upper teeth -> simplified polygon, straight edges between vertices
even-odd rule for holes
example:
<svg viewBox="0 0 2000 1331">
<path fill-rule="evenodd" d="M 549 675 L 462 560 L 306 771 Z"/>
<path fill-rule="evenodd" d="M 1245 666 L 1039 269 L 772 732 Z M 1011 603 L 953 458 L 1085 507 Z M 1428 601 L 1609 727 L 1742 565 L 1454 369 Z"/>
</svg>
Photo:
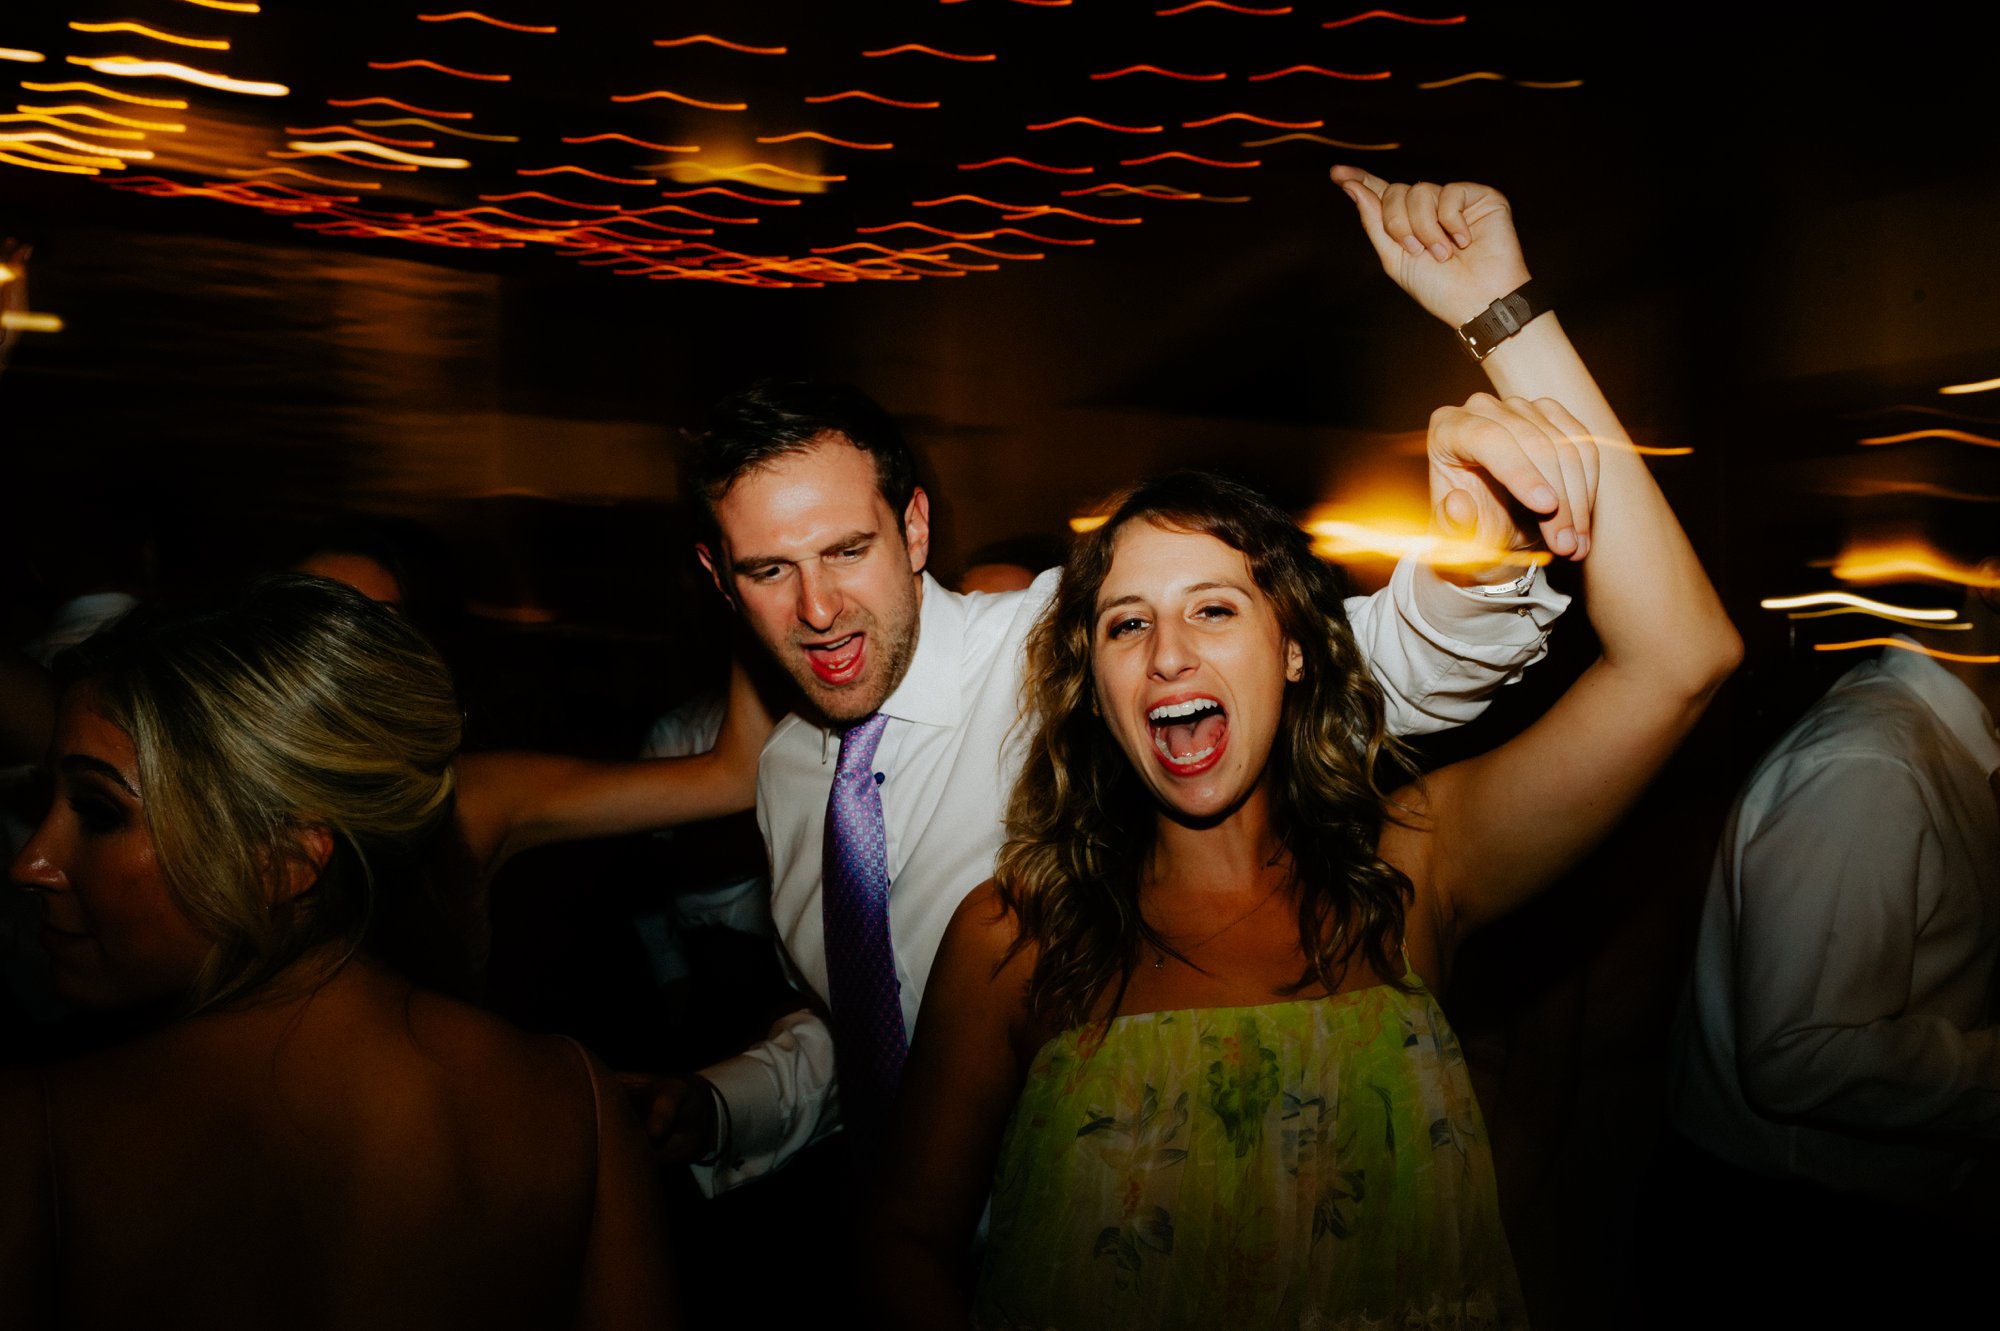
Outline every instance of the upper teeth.
<svg viewBox="0 0 2000 1331">
<path fill-rule="evenodd" d="M 1183 702 L 1163 705 L 1149 711 L 1149 721 L 1160 722 L 1187 717 L 1206 710 L 1220 710 L 1219 704 L 1212 699 L 1194 699 Z"/>
</svg>

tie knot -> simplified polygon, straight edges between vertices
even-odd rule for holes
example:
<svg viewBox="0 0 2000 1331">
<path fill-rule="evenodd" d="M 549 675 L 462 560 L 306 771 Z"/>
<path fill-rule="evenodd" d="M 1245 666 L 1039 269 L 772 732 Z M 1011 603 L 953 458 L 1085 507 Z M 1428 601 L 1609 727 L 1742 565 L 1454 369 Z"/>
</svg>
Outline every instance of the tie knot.
<svg viewBox="0 0 2000 1331">
<path fill-rule="evenodd" d="M 877 712 L 854 724 L 842 733 L 836 776 L 851 776 L 857 773 L 865 774 L 872 763 L 888 720 L 887 715 Z"/>
</svg>

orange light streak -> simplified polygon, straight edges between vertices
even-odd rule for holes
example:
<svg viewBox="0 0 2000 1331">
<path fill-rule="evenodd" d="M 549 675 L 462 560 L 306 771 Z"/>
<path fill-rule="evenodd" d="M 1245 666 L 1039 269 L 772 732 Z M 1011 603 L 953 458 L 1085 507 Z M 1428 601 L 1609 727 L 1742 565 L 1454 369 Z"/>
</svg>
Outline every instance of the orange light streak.
<svg viewBox="0 0 2000 1331">
<path fill-rule="evenodd" d="M 865 143 L 841 139 L 815 131 L 806 130 L 777 136 L 758 136 L 756 141 L 761 144 L 777 144 L 804 139 L 814 139 L 838 146 L 859 150 L 893 150 L 894 143 Z"/>
<path fill-rule="evenodd" d="M 884 225 L 860 227 L 855 228 L 857 234 L 877 234 L 899 229 L 914 229 L 958 240 L 987 239 L 996 237 L 1000 232 L 991 230 L 967 233 L 960 233 L 913 221 L 904 221 Z"/>
<path fill-rule="evenodd" d="M 1069 520 L 1070 529 L 1077 534 L 1083 534 L 1099 529 L 1109 521 L 1109 515 L 1087 515 L 1073 518 Z"/>
<path fill-rule="evenodd" d="M 500 203 L 528 199 L 544 200 L 562 206 L 586 210 L 614 212 L 618 211 L 622 205 L 590 203 L 562 198 L 537 191 L 524 191 L 516 193 L 499 195 L 478 195 L 479 200 L 488 203 Z"/>
<path fill-rule="evenodd" d="M 673 212 L 720 224 L 755 224 L 762 220 L 756 216 L 736 217 L 708 214 L 679 204 L 665 204 L 642 209 L 628 210 L 619 220 L 636 219 L 662 212 Z"/>
<path fill-rule="evenodd" d="M 1085 116 L 1073 116 L 1058 120 L 1036 124 L 1029 124 L 1025 128 L 1031 131 L 1049 130 L 1072 125 L 1084 125 L 1122 133 L 1161 133 L 1164 126 L 1130 126 L 1115 124 Z"/>
<path fill-rule="evenodd" d="M 1529 89 L 1540 90 L 1564 90 L 1577 88 L 1583 86 L 1583 80 L 1578 79 L 1559 81 L 1547 81 L 1515 80 L 1516 86 Z"/>
<path fill-rule="evenodd" d="M 587 136 L 573 137 L 564 137 L 561 141 L 567 144 L 585 144 L 603 141 L 620 141 L 655 151 L 668 152 L 696 152 L 700 150 L 698 145 L 680 145 L 658 144 L 638 139 L 626 134 L 611 132 Z"/>
<path fill-rule="evenodd" d="M 1088 222 L 1112 225 L 1140 225 L 1144 219 L 1136 217 L 1122 218 L 1110 218 L 1087 214 L 1063 207 L 1043 205 L 1004 214 L 1005 220 L 1018 220 L 1050 216 L 1065 216 Z"/>
<path fill-rule="evenodd" d="M 1308 141 L 1354 151 L 1388 151 L 1400 148 L 1400 143 L 1372 144 L 1362 144 L 1343 141 L 1321 135 L 1304 133 L 1292 133 L 1274 137 L 1244 142 L 1242 146 L 1252 148 L 1269 146 L 1290 141 Z"/>
<path fill-rule="evenodd" d="M 660 197 L 671 198 L 694 197 L 709 194 L 715 194 L 758 205 L 799 206 L 801 201 L 795 198 L 776 198 L 750 195 L 724 187 L 716 186 L 704 186 L 694 189 L 678 191 L 662 191 Z"/>
<path fill-rule="evenodd" d="M 1213 167 L 1235 169 L 1255 168 L 1261 165 L 1259 160 L 1236 161 L 1206 158 L 1176 150 L 1171 150 L 1138 159 L 1123 160 L 1120 164 L 1126 166 L 1138 166 L 1164 160 L 1177 158 Z"/>
<path fill-rule="evenodd" d="M 21 132 L 0 132 L 0 142 L 14 145 L 20 150 L 40 153 L 46 151 L 31 145 L 48 142 L 80 153 L 97 155 L 87 159 L 88 164 L 101 166 L 111 164 L 99 159 L 105 158 L 120 159 L 124 158 L 151 159 L 155 154 L 150 150 L 109 146 L 80 140 L 48 130 L 37 130 Z"/>
<path fill-rule="evenodd" d="M 404 148 L 432 148 L 436 146 L 434 141 L 397 139 L 341 124 L 319 127 L 286 127 L 284 132 L 293 135 L 305 136 L 326 133 L 341 133 L 383 144 Z"/>
<path fill-rule="evenodd" d="M 261 13 L 261 8 L 259 4 L 242 0 L 184 0 L 184 2 L 211 9 L 240 13 Z"/>
<path fill-rule="evenodd" d="M 449 169 L 466 169 L 472 164 L 464 158 L 428 157 L 406 152 L 398 148 L 379 145 L 363 139 L 350 139 L 325 142 L 298 140 L 287 143 L 289 148 L 299 153 L 341 156 L 343 160 L 348 160 L 345 154 L 360 153 L 414 169 L 427 166 Z"/>
<path fill-rule="evenodd" d="M 24 81 L 20 85 L 23 89 L 40 92 L 85 91 L 126 103 L 171 110 L 185 110 L 189 103 L 178 99 L 147 98 L 102 87 L 86 82 L 72 82 L 47 84 Z"/>
<path fill-rule="evenodd" d="M 1370 73 L 1355 73 L 1332 70 L 1312 65 L 1295 65 L 1263 74 L 1249 75 L 1249 81 L 1266 81 L 1296 74 L 1314 74 L 1347 81 L 1381 81 L 1391 78 L 1391 72 L 1386 70 Z"/>
<path fill-rule="evenodd" d="M 741 111 L 747 109 L 747 103 L 715 103 L 701 100 L 666 90 L 655 90 L 631 95 L 614 95 L 609 99 L 615 103 L 632 103 L 652 99 L 667 99 L 704 109 L 720 111 Z"/>
<path fill-rule="evenodd" d="M 61 332 L 64 326 L 61 317 L 52 314 L 7 310 L 0 312 L 0 329 L 28 332 Z"/>
<path fill-rule="evenodd" d="M 164 32 L 133 21 L 117 21 L 102 23 L 87 23 L 72 20 L 67 26 L 76 31 L 95 34 L 118 32 L 130 32 L 159 41 L 190 48 L 219 51 L 227 51 L 232 48 L 226 39 L 205 39 L 184 37 Z"/>
<path fill-rule="evenodd" d="M 769 47 L 750 46 L 707 34 L 697 34 L 692 36 L 673 39 L 658 39 L 652 43 L 657 47 L 676 47 L 697 43 L 708 43 L 743 53 L 759 55 L 785 55 L 789 48 L 783 46 Z"/>
<path fill-rule="evenodd" d="M 1254 16 L 1277 16 L 1291 13 L 1294 9 L 1290 6 L 1274 8 L 1254 8 L 1228 3 L 1224 0 L 1194 0 L 1190 3 L 1169 9 L 1155 10 L 1156 16 L 1163 17 L 1180 15 L 1202 8 L 1215 8 L 1239 14 Z"/>
<path fill-rule="evenodd" d="M 2000 655 L 1980 655 L 1946 652 L 1901 639 L 1884 637 L 1829 644 L 1814 644 L 1814 651 L 1829 652 L 1882 647 L 1915 652 L 1936 659 L 1971 664 L 2000 664 Z"/>
<path fill-rule="evenodd" d="M 1434 567 L 1469 568 L 1497 565 L 1528 567 L 1547 565 L 1552 559 L 1547 551 L 1517 551 L 1466 540 L 1440 537 L 1423 530 L 1410 530 L 1402 524 L 1321 518 L 1306 521 L 1303 529 L 1314 538 L 1313 551 L 1325 558 L 1337 559 L 1354 557 L 1409 558 Z"/>
<path fill-rule="evenodd" d="M 1174 71 L 1147 64 L 1141 64 L 1089 75 L 1092 81 L 1108 80 L 1141 73 L 1147 73 L 1183 81 L 1213 82 L 1227 79 L 1227 73 L 1193 74 Z"/>
<path fill-rule="evenodd" d="M 414 59 L 397 62 L 368 62 L 368 67 L 375 70 L 390 71 L 414 68 L 425 68 L 454 77 L 485 82 L 511 82 L 511 75 L 480 73 L 462 70 L 425 59 Z"/>
<path fill-rule="evenodd" d="M 1893 435 L 1864 438 L 1858 441 L 1863 446 L 1891 445 L 1925 439 L 1936 439 L 1988 447 L 2000 447 L 2000 440 L 1955 429 L 1932 428 Z"/>
<path fill-rule="evenodd" d="M 1979 393 L 2000 389 L 2000 377 L 1981 381 L 1942 386 L 1938 391 L 1941 395 L 1961 395 Z"/>
<path fill-rule="evenodd" d="M 34 112 L 23 114 L 12 114 L 0 115 L 0 123 L 18 123 L 23 122 L 47 125 L 56 129 L 105 138 L 113 138 L 127 140 L 145 140 L 146 134 L 141 131 L 112 129 L 84 124 L 79 124 L 56 115 Z"/>
<path fill-rule="evenodd" d="M 1377 18 L 1424 26 L 1440 26 L 1462 24 L 1467 21 L 1465 15 L 1445 17 L 1416 17 L 1380 9 L 1376 9 L 1352 15 L 1346 18 L 1324 22 L 1321 28 L 1330 29 L 1343 27 Z"/>
<path fill-rule="evenodd" d="M 984 169 L 1002 165 L 1016 165 L 1030 169 L 1055 174 L 1089 174 L 1094 173 L 1095 168 L 1090 166 L 1076 167 L 1062 167 L 1043 164 L 1019 157 L 1009 156 L 976 163 L 964 163 L 958 165 L 958 169 L 964 171 Z"/>
<path fill-rule="evenodd" d="M 413 172 L 419 169 L 415 166 L 353 156 L 343 151 L 331 151 L 317 154 L 304 151 L 273 151 L 266 153 L 268 157 L 284 160 L 297 160 L 315 157 L 322 157 L 348 165 L 364 167 L 371 169 L 404 172 Z"/>
<path fill-rule="evenodd" d="M 460 11 L 455 13 L 431 15 L 417 14 L 418 21 L 434 23 L 461 20 L 472 20 L 507 30 L 531 34 L 554 35 L 558 30 L 554 25 L 542 26 L 526 25 L 505 21 L 474 11 Z"/>
<path fill-rule="evenodd" d="M 0 162 L 34 169 L 66 174 L 96 175 L 100 173 L 98 168 L 85 165 L 60 163 L 53 161 L 41 161 L 16 156 L 0 149 Z"/>
<path fill-rule="evenodd" d="M 997 229 L 990 233 L 993 237 L 1006 236 L 1016 236 L 1036 243 L 1067 246 L 1088 246 L 1096 244 L 1095 237 L 1073 238 L 1058 238 L 1039 234 L 1019 228 L 1004 227 Z"/>
<path fill-rule="evenodd" d="M 853 98 L 858 98 L 904 109 L 936 109 L 942 105 L 937 101 L 903 101 L 860 90 L 849 90 L 833 94 L 817 96 L 808 96 L 803 99 L 808 103 L 818 104 Z"/>
<path fill-rule="evenodd" d="M 293 167 L 276 167 L 259 169 L 243 168 L 227 169 L 226 174 L 251 178 L 279 174 L 285 174 L 315 183 L 346 189 L 377 189 L 381 187 L 379 182 L 342 180 L 316 176 Z"/>
<path fill-rule="evenodd" d="M 66 61 L 92 69 L 100 73 L 128 77 L 168 77 L 221 91 L 260 96 L 286 96 L 291 90 L 281 84 L 237 80 L 174 62 L 148 61 L 125 56 L 101 58 L 69 56 Z"/>
<path fill-rule="evenodd" d="M 1475 71 L 1445 79 L 1418 84 L 1420 90 L 1435 90 L 1474 80 L 1503 81 L 1505 76 L 1493 71 Z"/>
<path fill-rule="evenodd" d="M 909 43 L 899 46 L 873 51 L 865 51 L 861 53 L 864 57 L 877 58 L 906 53 L 917 53 L 960 62 L 991 62 L 997 60 L 997 54 L 965 54 L 948 52 L 921 44 Z"/>
<path fill-rule="evenodd" d="M 1883 613 L 1850 607 L 1837 607 L 1823 610 L 1790 612 L 1785 616 L 1789 620 L 1813 620 L 1839 616 L 1861 615 L 1925 629 L 1931 632 L 1946 632 L 1971 631 L 1973 626 L 1968 623 L 1936 623 L 1914 619 L 1900 615 Z"/>
<path fill-rule="evenodd" d="M 482 134 L 443 125 L 421 118 L 404 118 L 406 119 L 383 120 L 356 119 L 355 123 L 360 126 L 379 127 L 393 127 L 405 125 L 417 125 L 441 133 L 460 138 L 488 142 L 517 143 L 521 141 L 519 136 Z"/>
<path fill-rule="evenodd" d="M 1241 112 L 1231 112 L 1201 120 L 1182 123 L 1184 128 L 1201 128 L 1232 120 L 1243 120 L 1275 128 L 1294 130 L 1306 130 L 1324 127 L 1324 120 L 1315 120 L 1300 122 L 1286 122 Z"/>
<path fill-rule="evenodd" d="M 1085 196 L 1099 193 L 1116 194 L 1133 194 L 1169 200 L 1196 200 L 1204 197 L 1198 193 L 1178 190 L 1162 185 L 1147 185 L 1135 186 L 1118 183 L 1105 183 L 1090 187 L 1061 191 L 1063 197 Z"/>
<path fill-rule="evenodd" d="M 185 132 L 186 124 L 127 118 L 82 105 L 69 105 L 46 107 L 34 107 L 24 104 L 17 104 L 17 111 L 47 115 L 62 115 L 83 116 L 137 129 L 164 132 Z M 14 117 L 0 117 L 8 120 Z"/>
<path fill-rule="evenodd" d="M 5 60 L 24 63 L 38 63 L 43 62 L 48 58 L 42 53 L 16 48 L 0 48 L 0 60 Z"/>
<path fill-rule="evenodd" d="M 758 162 L 738 166 L 718 167 L 694 163 L 676 164 L 676 168 L 681 174 L 679 183 L 685 183 L 688 178 L 702 178 L 702 175 L 691 175 L 687 173 L 701 173 L 705 176 L 736 179 L 750 173 L 765 172 L 816 183 L 844 182 L 849 178 L 845 175 L 817 175 L 767 163 Z"/>
<path fill-rule="evenodd" d="M 1868 583 L 1917 577 L 1980 588 L 2000 588 L 2000 576 L 1987 575 L 1949 560 L 1916 541 L 1894 544 L 1867 546 L 1843 553 L 1833 566 L 1832 575 L 1841 581 Z"/>
<path fill-rule="evenodd" d="M 544 168 L 518 168 L 516 174 L 528 177 L 538 177 L 561 173 L 573 173 L 607 183 L 632 186 L 647 186 L 656 183 L 648 178 L 619 178 L 574 165 L 563 164 Z"/>
<path fill-rule="evenodd" d="M 371 97 L 351 100 L 328 99 L 328 105 L 344 109 L 377 104 L 384 105 L 413 114 L 445 119 L 462 120 L 472 118 L 473 113 L 447 111 L 424 108 L 385 97 Z"/>
<path fill-rule="evenodd" d="M 958 194 L 925 201 L 914 201 L 913 206 L 918 207 L 940 206 L 956 202 L 969 202 L 1004 211 L 1034 210 L 1035 205 L 1002 203 L 981 197 L 968 194 Z"/>
</svg>

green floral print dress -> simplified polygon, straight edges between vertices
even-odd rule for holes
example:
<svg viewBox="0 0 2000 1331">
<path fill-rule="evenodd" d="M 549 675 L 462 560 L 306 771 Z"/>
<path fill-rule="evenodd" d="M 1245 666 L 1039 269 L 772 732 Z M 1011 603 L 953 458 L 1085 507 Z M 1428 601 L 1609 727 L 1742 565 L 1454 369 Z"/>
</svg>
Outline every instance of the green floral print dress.
<svg viewBox="0 0 2000 1331">
<path fill-rule="evenodd" d="M 976 1301 L 976 1319 L 983 1328 L 1084 1331 L 1100 1328 L 1323 1329 L 1515 1328 L 1527 1322 L 1499 1215 L 1490 1150 L 1458 1041 L 1432 996 L 1412 974 L 1410 992 L 1384 985 L 1323 998 L 1250 1007 L 1156 1012 L 1116 1018 L 1093 1048 L 1095 1029 L 1068 1031 L 1039 1050 L 1002 1143 L 992 1203 L 990 1241 Z"/>
</svg>

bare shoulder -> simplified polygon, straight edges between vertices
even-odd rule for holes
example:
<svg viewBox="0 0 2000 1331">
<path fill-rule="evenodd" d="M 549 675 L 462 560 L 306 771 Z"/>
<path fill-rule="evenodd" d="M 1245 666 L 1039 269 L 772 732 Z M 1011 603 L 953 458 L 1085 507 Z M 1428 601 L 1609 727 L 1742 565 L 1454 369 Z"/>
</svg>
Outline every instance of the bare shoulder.
<svg viewBox="0 0 2000 1331">
<path fill-rule="evenodd" d="M 1016 949 L 1020 923 L 994 879 L 985 881 L 965 897 L 956 909 L 940 945 L 939 964 L 980 970 L 997 980 L 1003 972 L 1025 974 L 1033 969 L 1033 944 Z"/>
</svg>

